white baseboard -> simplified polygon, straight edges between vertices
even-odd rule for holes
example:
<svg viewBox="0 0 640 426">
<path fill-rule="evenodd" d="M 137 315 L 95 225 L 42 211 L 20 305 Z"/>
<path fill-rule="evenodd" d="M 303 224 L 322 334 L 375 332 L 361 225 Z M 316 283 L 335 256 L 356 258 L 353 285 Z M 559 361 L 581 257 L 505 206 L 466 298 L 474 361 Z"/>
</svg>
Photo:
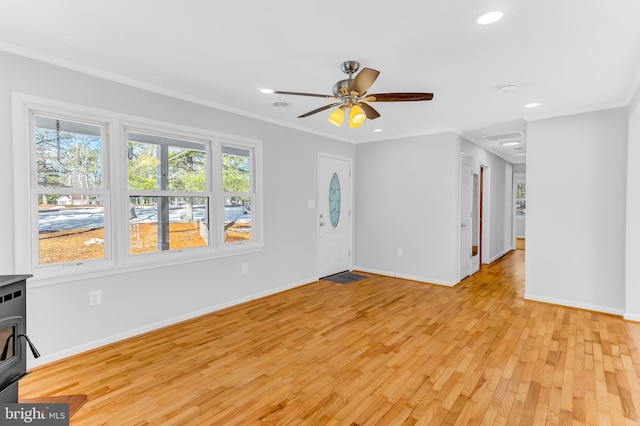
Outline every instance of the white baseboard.
<svg viewBox="0 0 640 426">
<path fill-rule="evenodd" d="M 625 313 L 623 317 L 624 320 L 627 320 L 636 322 L 640 322 L 640 314 L 633 314 Z"/>
<path fill-rule="evenodd" d="M 493 257 L 490 258 L 488 264 L 490 264 L 504 256 L 509 253 L 509 252 L 514 250 L 514 248 L 507 248 Z"/>
<path fill-rule="evenodd" d="M 446 286 L 453 287 L 461 281 L 445 281 L 431 278 L 398 273 L 387 271 L 363 267 L 355 266 L 354 265 L 353 270 L 365 272 L 386 276 L 399 278 L 433 284 Z"/>
<path fill-rule="evenodd" d="M 27 361 L 28 369 L 34 368 L 94 349 L 148 332 L 164 327 L 172 325 L 246 302 L 264 297 L 317 281 L 317 278 L 310 278 L 305 280 L 301 280 L 290 284 L 247 296 L 181 315 L 153 323 L 107 337 L 95 340 L 54 353 L 42 356 L 36 359 L 30 357 Z"/>
<path fill-rule="evenodd" d="M 621 316 L 625 315 L 624 314 L 624 310 L 620 309 L 604 306 L 588 304 L 579 302 L 552 298 L 525 293 L 524 299 L 534 301 L 564 306 L 592 311 L 599 312 Z"/>
</svg>

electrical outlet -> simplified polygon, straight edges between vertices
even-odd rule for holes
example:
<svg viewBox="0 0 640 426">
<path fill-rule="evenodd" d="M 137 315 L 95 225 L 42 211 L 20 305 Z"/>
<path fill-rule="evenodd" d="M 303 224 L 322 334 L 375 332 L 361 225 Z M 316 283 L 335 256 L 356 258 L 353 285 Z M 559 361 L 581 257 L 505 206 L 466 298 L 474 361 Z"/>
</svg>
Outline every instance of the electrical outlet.
<svg viewBox="0 0 640 426">
<path fill-rule="evenodd" d="M 248 272 L 248 263 L 242 263 L 241 270 L 243 274 L 247 274 Z"/>
<path fill-rule="evenodd" d="M 89 306 L 94 306 L 102 304 L 102 294 L 101 290 L 94 290 L 89 293 Z"/>
<path fill-rule="evenodd" d="M 403 249 L 401 248 L 397 248 L 397 255 L 398 257 L 402 257 L 403 255 Z"/>
</svg>

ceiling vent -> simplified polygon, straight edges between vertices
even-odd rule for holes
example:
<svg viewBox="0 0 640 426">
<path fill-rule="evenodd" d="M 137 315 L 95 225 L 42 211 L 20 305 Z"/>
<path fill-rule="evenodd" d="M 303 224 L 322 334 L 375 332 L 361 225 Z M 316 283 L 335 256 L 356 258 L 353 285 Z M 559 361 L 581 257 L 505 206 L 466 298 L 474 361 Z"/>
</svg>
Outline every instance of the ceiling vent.
<svg viewBox="0 0 640 426">
<path fill-rule="evenodd" d="M 510 132 L 501 134 L 489 135 L 484 135 L 483 138 L 487 141 L 492 142 L 510 140 L 515 140 L 524 138 L 524 134 L 519 131 L 515 131 L 517 132 Z"/>
</svg>

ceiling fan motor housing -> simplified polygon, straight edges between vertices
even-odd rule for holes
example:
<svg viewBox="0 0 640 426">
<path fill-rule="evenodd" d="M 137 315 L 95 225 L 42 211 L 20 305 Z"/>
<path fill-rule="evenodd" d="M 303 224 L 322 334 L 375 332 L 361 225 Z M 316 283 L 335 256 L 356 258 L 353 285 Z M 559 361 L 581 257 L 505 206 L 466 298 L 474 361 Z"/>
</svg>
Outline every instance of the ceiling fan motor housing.
<svg viewBox="0 0 640 426">
<path fill-rule="evenodd" d="M 336 83 L 335 84 L 333 88 L 333 93 L 336 97 L 341 98 L 350 94 L 348 89 L 350 85 L 352 80 L 348 79 L 344 79 L 346 80 L 341 80 Z"/>
<path fill-rule="evenodd" d="M 355 61 L 346 61 L 342 63 L 341 67 L 342 71 L 346 74 L 352 74 L 356 72 L 359 68 L 359 62 Z"/>
</svg>

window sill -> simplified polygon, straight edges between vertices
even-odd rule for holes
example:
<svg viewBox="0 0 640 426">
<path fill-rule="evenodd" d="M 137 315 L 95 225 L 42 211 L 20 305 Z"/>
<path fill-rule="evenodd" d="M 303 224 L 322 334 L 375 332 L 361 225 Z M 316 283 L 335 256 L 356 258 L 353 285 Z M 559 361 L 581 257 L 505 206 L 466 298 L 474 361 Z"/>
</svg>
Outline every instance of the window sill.
<svg viewBox="0 0 640 426">
<path fill-rule="evenodd" d="M 134 260 L 129 259 L 127 263 L 118 265 L 112 262 L 102 262 L 98 265 L 93 265 L 89 262 L 78 266 L 71 265 L 64 268 L 65 273 L 59 273 L 59 267 L 54 271 L 34 271 L 33 276 L 27 283 L 28 288 L 34 288 L 71 282 L 118 275 L 191 263 L 203 262 L 232 256 L 236 256 L 260 252 L 263 250 L 263 246 L 256 243 L 236 244 L 234 247 L 223 247 L 214 253 L 210 252 L 194 254 L 190 253 L 186 255 L 182 252 L 169 252 L 154 256 L 154 260 L 133 258 Z"/>
</svg>

